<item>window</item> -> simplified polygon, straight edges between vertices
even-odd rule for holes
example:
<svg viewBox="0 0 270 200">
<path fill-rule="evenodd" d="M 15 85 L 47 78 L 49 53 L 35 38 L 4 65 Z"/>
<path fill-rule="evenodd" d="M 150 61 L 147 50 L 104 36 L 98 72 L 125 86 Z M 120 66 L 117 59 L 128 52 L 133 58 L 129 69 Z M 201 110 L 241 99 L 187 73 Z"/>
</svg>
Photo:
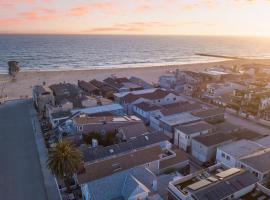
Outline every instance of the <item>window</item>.
<svg viewBox="0 0 270 200">
<path fill-rule="evenodd" d="M 230 160 L 230 156 L 227 155 L 226 158 L 228 160 Z"/>
<path fill-rule="evenodd" d="M 174 96 L 173 100 L 176 101 L 176 98 Z"/>
<path fill-rule="evenodd" d="M 79 126 L 78 128 L 80 132 L 81 131 L 83 130 L 83 126 Z"/>
<path fill-rule="evenodd" d="M 221 154 L 222 158 L 225 158 L 225 154 L 223 153 Z"/>
</svg>

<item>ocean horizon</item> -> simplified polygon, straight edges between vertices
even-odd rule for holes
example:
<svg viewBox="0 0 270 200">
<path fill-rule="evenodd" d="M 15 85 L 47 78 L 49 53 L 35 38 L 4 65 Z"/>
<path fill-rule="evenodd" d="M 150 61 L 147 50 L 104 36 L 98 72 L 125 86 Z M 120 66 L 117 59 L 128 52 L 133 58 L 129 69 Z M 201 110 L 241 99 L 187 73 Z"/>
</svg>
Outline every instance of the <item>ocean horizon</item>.
<svg viewBox="0 0 270 200">
<path fill-rule="evenodd" d="M 15 60 L 19 62 L 22 71 L 51 71 L 74 70 L 79 70 L 113 68 L 125 68 L 172 65 L 213 62 L 227 60 L 223 58 L 209 57 L 196 55 L 196 53 L 200 53 L 251 58 L 256 58 L 265 59 L 270 58 L 270 38 L 248 37 L 216 36 L 170 36 L 136 35 L 0 35 L 0 73 L 7 73 L 8 68 L 7 63 L 10 60 Z"/>
</svg>

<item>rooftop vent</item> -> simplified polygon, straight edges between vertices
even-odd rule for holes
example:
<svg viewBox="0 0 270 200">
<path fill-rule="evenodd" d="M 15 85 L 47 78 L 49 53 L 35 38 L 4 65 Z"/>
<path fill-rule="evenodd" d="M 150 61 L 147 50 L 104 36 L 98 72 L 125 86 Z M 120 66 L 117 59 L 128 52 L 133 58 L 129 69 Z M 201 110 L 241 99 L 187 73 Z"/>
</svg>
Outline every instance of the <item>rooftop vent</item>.
<svg viewBox="0 0 270 200">
<path fill-rule="evenodd" d="M 113 149 L 109 149 L 110 154 L 111 153 L 114 153 L 114 150 Z"/>
</svg>

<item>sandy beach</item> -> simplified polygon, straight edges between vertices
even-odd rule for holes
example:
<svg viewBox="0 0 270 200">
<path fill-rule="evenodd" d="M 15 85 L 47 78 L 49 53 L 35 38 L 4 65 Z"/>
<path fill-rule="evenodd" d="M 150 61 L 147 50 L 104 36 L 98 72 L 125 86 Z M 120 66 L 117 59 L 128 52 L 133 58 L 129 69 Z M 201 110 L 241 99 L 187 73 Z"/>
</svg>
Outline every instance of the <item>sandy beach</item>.
<svg viewBox="0 0 270 200">
<path fill-rule="evenodd" d="M 270 65 L 270 59 L 266 60 L 258 60 L 245 59 L 241 60 L 231 60 L 219 62 L 205 63 L 188 64 L 167 66 L 149 67 L 127 68 L 100 69 L 87 70 L 53 71 L 39 71 L 19 72 L 15 81 L 11 81 L 10 77 L 7 75 L 0 75 L 0 92 L 3 88 L 3 82 L 6 82 L 4 89 L 4 95 L 7 95 L 9 99 L 19 98 L 27 96 L 30 97 L 32 96 L 32 86 L 43 83 L 44 81 L 48 85 L 55 83 L 64 82 L 77 83 L 78 80 L 83 80 L 88 81 L 92 79 L 102 80 L 109 76 L 113 74 L 117 76 L 124 76 L 128 77 L 135 76 L 139 77 L 151 83 L 154 82 L 155 84 L 158 80 L 159 76 L 163 74 L 167 71 L 178 69 L 183 70 L 197 71 L 201 71 L 207 68 L 218 66 L 223 65 L 221 66 L 229 67 L 233 65 L 252 64 L 252 63 Z"/>
</svg>

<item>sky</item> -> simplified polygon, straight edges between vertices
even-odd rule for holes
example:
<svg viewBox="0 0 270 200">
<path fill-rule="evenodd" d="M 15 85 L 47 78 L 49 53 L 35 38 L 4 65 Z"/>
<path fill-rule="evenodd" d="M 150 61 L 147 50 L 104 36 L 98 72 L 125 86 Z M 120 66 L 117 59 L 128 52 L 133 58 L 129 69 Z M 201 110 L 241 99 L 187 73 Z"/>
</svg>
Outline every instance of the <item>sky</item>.
<svg viewBox="0 0 270 200">
<path fill-rule="evenodd" d="M 111 34 L 129 34 L 172 35 L 226 35 L 249 36 L 270 36 L 270 0 L 0 0 L 0 33 L 5 34 Z"/>
</svg>

